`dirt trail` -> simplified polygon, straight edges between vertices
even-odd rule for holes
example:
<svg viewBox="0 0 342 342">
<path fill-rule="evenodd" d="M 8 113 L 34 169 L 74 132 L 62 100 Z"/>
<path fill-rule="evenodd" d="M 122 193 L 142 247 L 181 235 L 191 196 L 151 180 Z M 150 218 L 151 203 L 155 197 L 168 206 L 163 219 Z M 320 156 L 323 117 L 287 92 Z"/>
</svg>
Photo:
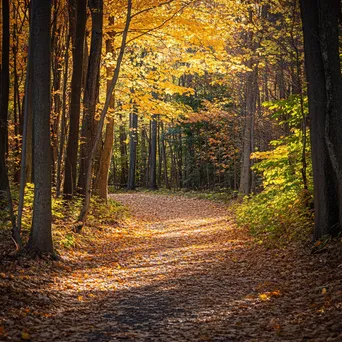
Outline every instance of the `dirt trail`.
<svg viewBox="0 0 342 342">
<path fill-rule="evenodd" d="M 333 281 L 327 260 L 299 255 L 297 250 L 269 251 L 255 247 L 245 231 L 236 228 L 229 218 L 225 207 L 212 202 L 175 196 L 144 194 L 113 194 L 114 199 L 130 207 L 136 221 L 133 228 L 144 236 L 132 246 L 131 255 L 123 262 L 125 269 L 133 271 L 124 291 L 112 298 L 106 307 L 111 309 L 103 317 L 108 324 L 108 328 L 93 331 L 90 341 L 107 341 L 124 339 L 150 341 L 323 341 L 329 340 L 342 341 L 342 322 L 335 315 L 342 312 L 328 303 L 329 299 L 322 289 L 329 284 L 331 293 L 335 290 L 338 297 L 339 284 Z"/>
<path fill-rule="evenodd" d="M 44 318 L 28 314 L 16 322 L 22 330 L 28 327 L 33 341 L 251 341 L 342 341 L 341 255 L 333 257 L 329 252 L 318 255 L 311 255 L 306 251 L 294 247 L 283 250 L 268 250 L 253 243 L 245 230 L 237 228 L 229 217 L 225 207 L 212 202 L 176 196 L 132 193 L 111 195 L 114 199 L 130 207 L 133 217 L 124 227 L 114 227 L 108 232 L 104 232 L 104 239 L 97 242 L 93 249 L 81 252 L 76 261 L 71 260 L 67 270 L 50 272 L 42 275 L 46 286 L 40 285 L 36 292 L 27 291 L 27 300 L 44 310 Z"/>
</svg>

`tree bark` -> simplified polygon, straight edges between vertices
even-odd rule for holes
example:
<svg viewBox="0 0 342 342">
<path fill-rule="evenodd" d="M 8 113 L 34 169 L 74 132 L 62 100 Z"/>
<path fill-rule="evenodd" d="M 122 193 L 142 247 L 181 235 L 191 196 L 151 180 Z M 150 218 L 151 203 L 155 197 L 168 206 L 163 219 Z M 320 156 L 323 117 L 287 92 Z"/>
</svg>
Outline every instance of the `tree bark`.
<svg viewBox="0 0 342 342">
<path fill-rule="evenodd" d="M 127 150 L 127 146 L 126 142 L 127 136 L 124 124 L 122 123 L 121 122 L 119 129 L 119 133 L 120 153 L 121 175 L 120 176 L 120 185 L 121 187 L 125 187 L 127 186 L 128 172 L 128 163 Z"/>
<path fill-rule="evenodd" d="M 60 192 L 62 181 L 62 162 L 64 154 L 66 129 L 66 107 L 67 89 L 69 69 L 69 54 L 70 36 L 70 32 L 67 37 L 65 54 L 64 59 L 64 64 L 65 66 L 63 80 L 63 84 L 62 107 L 61 130 L 59 145 L 57 168 L 56 192 L 56 196 L 58 197 L 60 196 Z"/>
<path fill-rule="evenodd" d="M 341 155 L 342 137 L 340 116 L 341 112 L 341 73 L 338 46 L 338 17 L 341 10 L 339 0 L 320 0 L 314 1 L 300 0 L 304 36 L 305 62 L 308 85 L 308 90 L 312 155 L 314 190 L 315 222 L 315 240 L 327 235 L 337 235 L 341 230 L 342 181 L 341 176 L 342 154 Z"/>
<path fill-rule="evenodd" d="M 67 146 L 66 154 L 64 187 L 63 191 L 67 199 L 68 198 L 72 198 L 75 189 L 77 174 L 77 160 L 79 136 L 80 110 L 81 89 L 82 77 L 82 68 L 83 52 L 84 39 L 86 22 L 86 0 L 77 0 L 76 7 L 77 11 L 73 10 L 69 12 L 75 14 L 71 17 L 70 26 L 70 33 L 72 38 L 74 36 L 72 50 L 73 48 L 73 68 L 71 84 L 71 97 L 69 113 L 70 117 L 70 122 Z M 73 7 L 75 2 L 70 0 L 69 6 Z M 73 27 L 75 27 L 75 31 L 73 33 Z M 72 24 L 76 21 L 76 25 Z"/>
<path fill-rule="evenodd" d="M 84 195 L 86 190 L 86 185 L 89 161 L 96 133 L 95 113 L 99 90 L 100 63 L 101 61 L 102 37 L 103 21 L 103 0 L 89 0 L 88 5 L 91 11 L 92 21 L 92 30 L 90 54 L 89 59 L 84 99 L 84 110 L 81 135 L 80 158 L 80 170 L 78 182 L 78 191 Z"/>
<path fill-rule="evenodd" d="M 7 183 L 6 157 L 8 149 L 8 113 L 9 91 L 9 0 L 4 0 L 2 7 L 2 58 L 0 68 L 1 81 L 0 88 L 0 157 L 3 162 L 0 163 L 0 201 L 2 197 L 6 198 Z"/>
<path fill-rule="evenodd" d="M 30 56 L 32 59 L 32 101 L 34 132 L 33 133 L 34 150 L 35 182 L 33 212 L 32 227 L 29 240 L 27 245 L 27 249 L 30 253 L 37 254 L 47 253 L 53 254 L 53 248 L 51 228 L 52 215 L 51 212 L 51 157 L 50 134 L 50 79 L 51 57 L 51 37 L 50 30 L 51 0 L 47 0 L 43 2 L 38 0 L 32 0 L 32 16 L 30 34 L 32 37 L 32 52 Z"/>
<path fill-rule="evenodd" d="M 119 77 L 122 62 L 125 51 L 127 39 L 128 32 L 131 20 L 132 0 L 128 0 L 127 9 L 126 22 L 122 37 L 121 45 L 113 77 L 106 95 L 105 103 L 101 113 L 93 148 L 91 152 L 91 157 L 89 160 L 86 182 L 86 191 L 84 200 L 82 208 L 80 212 L 78 220 L 80 223 L 76 230 L 80 230 L 86 221 L 89 210 L 91 194 L 92 172 L 94 162 L 98 145 L 101 138 L 102 131 L 107 112 L 109 107 L 111 98 Z"/>
<path fill-rule="evenodd" d="M 156 172 L 157 164 L 157 158 L 156 160 L 157 154 L 157 124 L 156 115 L 152 115 L 151 126 L 151 142 L 150 163 L 150 167 L 149 188 L 152 190 L 157 190 Z"/>
<path fill-rule="evenodd" d="M 138 122 L 138 118 L 137 114 L 131 112 L 130 117 L 130 139 L 129 143 L 130 151 L 130 158 L 129 167 L 128 180 L 127 189 L 130 190 L 134 190 L 136 186 L 135 182 L 136 170 L 136 163 L 137 141 L 137 134 Z"/>
<path fill-rule="evenodd" d="M 246 110 L 244 130 L 243 151 L 243 158 L 241 172 L 239 192 L 244 195 L 250 194 L 252 186 L 251 164 L 251 160 L 250 156 L 253 150 L 252 142 L 253 140 L 252 138 L 254 134 L 254 117 L 256 109 L 256 99 L 257 101 L 256 91 L 258 72 L 257 66 L 253 66 L 250 63 L 249 67 L 254 69 L 247 74 L 246 103 Z"/>
<path fill-rule="evenodd" d="M 114 140 L 114 119 L 112 115 L 108 121 L 106 125 L 105 139 L 103 145 L 100 158 L 98 175 L 97 176 L 96 187 L 97 193 L 99 196 L 107 201 L 108 193 L 108 179 L 110 166 L 110 162 L 112 157 L 112 153 Z M 106 53 L 114 55 L 113 38 L 113 33 L 110 31 L 109 36 L 110 38 L 106 40 Z M 108 79 L 112 75 L 114 70 L 112 66 L 108 66 L 106 71 Z M 109 105 L 109 108 L 114 109 L 114 96 L 112 95 Z M 110 16 L 109 21 L 109 25 L 114 25 L 114 18 Z M 107 81 L 107 91 L 109 90 L 110 84 L 110 78 Z"/>
</svg>

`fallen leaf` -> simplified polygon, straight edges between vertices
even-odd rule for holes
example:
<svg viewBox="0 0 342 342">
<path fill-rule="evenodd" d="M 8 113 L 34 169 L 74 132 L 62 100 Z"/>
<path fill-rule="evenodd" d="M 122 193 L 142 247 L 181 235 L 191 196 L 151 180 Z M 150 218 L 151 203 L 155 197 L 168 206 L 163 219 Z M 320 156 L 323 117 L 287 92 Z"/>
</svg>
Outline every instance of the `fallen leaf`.
<svg viewBox="0 0 342 342">
<path fill-rule="evenodd" d="M 30 334 L 26 332 L 22 332 L 21 335 L 21 339 L 24 340 L 30 340 L 31 338 Z"/>
</svg>

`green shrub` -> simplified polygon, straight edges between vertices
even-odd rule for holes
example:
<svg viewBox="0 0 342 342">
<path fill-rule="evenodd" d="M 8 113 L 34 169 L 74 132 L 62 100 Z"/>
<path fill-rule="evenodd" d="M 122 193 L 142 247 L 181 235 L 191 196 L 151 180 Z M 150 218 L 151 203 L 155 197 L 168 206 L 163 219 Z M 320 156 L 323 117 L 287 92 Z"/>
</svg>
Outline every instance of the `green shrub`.
<svg viewBox="0 0 342 342">
<path fill-rule="evenodd" d="M 266 105 L 275 111 L 274 116 L 279 119 L 280 124 L 284 123 L 279 117 L 289 117 L 288 122 L 291 131 L 291 135 L 272 142 L 273 149 L 265 152 L 255 152 L 251 157 L 259 161 L 253 167 L 254 172 L 262 179 L 260 192 L 244 198 L 242 202 L 234 207 L 238 224 L 249 227 L 251 232 L 261 241 L 265 239 L 275 239 L 282 243 L 294 239 L 305 237 L 312 228 L 313 221 L 312 202 L 313 185 L 312 180 L 312 169 L 309 143 L 306 145 L 305 154 L 307 165 L 306 173 L 307 183 L 305 188 L 303 178 L 303 132 L 297 128 L 300 124 L 303 116 L 297 112 L 302 110 L 298 103 L 298 97 L 293 97 L 288 100 L 283 100 Z M 304 115 L 308 114 L 306 104 Z M 309 134 L 305 138 L 309 141 Z"/>
</svg>

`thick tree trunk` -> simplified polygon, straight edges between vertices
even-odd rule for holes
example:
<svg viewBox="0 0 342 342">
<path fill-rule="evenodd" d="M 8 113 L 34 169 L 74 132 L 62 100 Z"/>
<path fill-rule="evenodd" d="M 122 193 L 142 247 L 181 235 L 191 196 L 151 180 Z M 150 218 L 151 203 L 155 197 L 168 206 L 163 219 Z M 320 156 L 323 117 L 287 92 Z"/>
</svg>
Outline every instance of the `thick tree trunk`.
<svg viewBox="0 0 342 342">
<path fill-rule="evenodd" d="M 154 114 L 151 121 L 151 146 L 150 159 L 149 157 L 150 163 L 150 167 L 149 188 L 153 190 L 157 190 L 156 173 L 157 161 L 156 156 L 157 158 L 157 122 L 156 117 Z"/>
<path fill-rule="evenodd" d="M 85 194 L 87 173 L 88 173 L 89 160 L 94 143 L 96 132 L 95 113 L 99 90 L 99 81 L 101 57 L 102 41 L 103 17 L 103 0 L 89 0 L 88 4 L 91 11 L 92 21 L 92 30 L 90 54 L 89 59 L 84 99 L 84 110 L 81 136 L 80 159 L 80 170 L 78 182 L 78 190 L 81 194 Z"/>
<path fill-rule="evenodd" d="M 35 183 L 32 227 L 27 248 L 30 253 L 37 254 L 46 253 L 53 254 L 53 247 L 51 229 L 52 214 L 51 213 L 51 158 L 50 135 L 50 78 L 51 56 L 50 24 L 51 8 L 51 0 L 47 0 L 43 2 L 36 0 L 32 0 L 32 16 L 30 33 L 32 37 L 31 41 L 32 47 L 30 58 L 32 58 L 32 98 L 34 133 L 34 162 L 35 170 L 34 177 Z"/>
<path fill-rule="evenodd" d="M 323 0 L 312 1 L 308 0 L 300 0 L 303 25 L 305 49 L 305 62 L 308 85 L 309 108 L 310 118 L 314 190 L 315 220 L 315 238 L 318 239 L 328 234 L 337 235 L 341 229 L 342 182 L 341 177 L 342 154 L 341 148 L 342 144 L 341 119 L 341 73 L 338 46 L 338 16 L 340 12 L 340 5 L 339 0 L 333 0 L 329 1 Z"/>
<path fill-rule="evenodd" d="M 86 0 L 77 0 L 76 5 L 76 12 L 73 8 L 75 1 L 69 0 L 71 9 L 70 13 L 72 14 L 70 22 L 70 31 L 73 38 L 73 68 L 71 84 L 71 96 L 69 114 L 70 112 L 70 121 L 65 164 L 64 193 L 67 198 L 71 198 L 75 190 L 77 173 L 77 159 L 79 135 L 80 109 L 82 73 L 82 68 L 83 52 L 84 39 L 86 22 Z M 74 21 L 76 21 L 76 25 L 74 25 Z"/>
</svg>

